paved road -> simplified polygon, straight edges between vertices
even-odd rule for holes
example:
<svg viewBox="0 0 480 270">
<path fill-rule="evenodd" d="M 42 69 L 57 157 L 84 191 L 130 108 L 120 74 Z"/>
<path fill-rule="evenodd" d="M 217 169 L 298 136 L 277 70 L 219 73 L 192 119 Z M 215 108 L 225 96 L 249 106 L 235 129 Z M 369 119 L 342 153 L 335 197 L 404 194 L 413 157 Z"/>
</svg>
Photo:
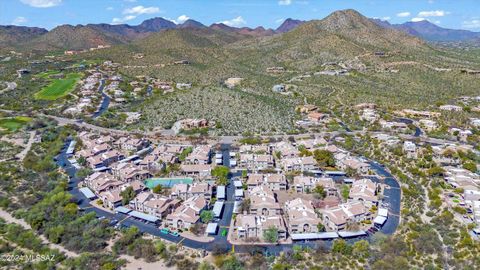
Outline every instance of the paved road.
<svg viewBox="0 0 480 270">
<path fill-rule="evenodd" d="M 405 118 L 397 118 L 396 120 L 403 123 L 408 124 L 406 125 L 414 124 L 414 120 L 413 119 Z M 413 136 L 415 137 L 419 137 L 423 135 L 423 131 L 416 125 L 415 126 L 415 132 Z"/>
<path fill-rule="evenodd" d="M 356 131 L 335 131 L 331 132 L 309 133 L 293 135 L 279 135 L 263 136 L 266 137 L 279 139 L 280 138 L 287 138 L 292 136 L 295 138 L 304 138 L 310 136 L 324 136 L 328 135 L 332 137 L 338 136 L 343 134 L 348 135 L 363 135 L 368 134 L 372 135 L 381 134 L 388 134 L 399 137 L 406 140 L 419 140 L 426 143 L 434 145 L 449 144 L 458 144 L 458 141 L 442 139 L 432 138 L 425 136 L 419 128 L 413 135 L 405 134 L 398 134 L 394 132 L 378 132 Z M 86 123 L 77 121 L 76 119 L 72 119 L 49 115 L 39 114 L 40 116 L 49 117 L 59 122 L 59 125 L 67 125 L 65 124 L 75 125 L 79 127 L 103 133 L 109 133 L 119 135 L 126 135 L 134 133 L 140 133 L 146 136 L 155 136 L 159 134 L 163 136 L 175 136 L 174 132 L 171 130 L 162 130 L 145 132 L 139 131 L 130 131 L 107 128 L 101 127 Z M 243 136 L 219 136 L 220 142 L 224 144 L 231 144 L 243 138 Z M 15 111 L 0 109 L 0 111 L 11 113 L 15 113 Z"/>
<path fill-rule="evenodd" d="M 101 79 L 103 80 L 100 80 L 100 84 L 98 90 L 101 93 L 102 97 L 102 101 L 100 106 L 98 110 L 93 114 L 92 118 L 96 118 L 103 114 L 108 108 L 110 103 L 110 97 L 103 91 L 105 84 L 105 79 Z"/>
</svg>

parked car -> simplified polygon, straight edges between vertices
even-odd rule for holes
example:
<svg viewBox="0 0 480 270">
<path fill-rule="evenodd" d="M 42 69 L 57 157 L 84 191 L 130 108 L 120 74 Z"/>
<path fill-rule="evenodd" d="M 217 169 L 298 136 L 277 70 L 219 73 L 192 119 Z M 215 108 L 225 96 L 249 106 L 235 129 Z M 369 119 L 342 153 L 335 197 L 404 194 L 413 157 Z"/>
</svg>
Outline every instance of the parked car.
<svg viewBox="0 0 480 270">
<path fill-rule="evenodd" d="M 112 219 L 109 223 L 110 226 L 112 226 L 116 225 L 119 221 L 116 219 Z"/>
</svg>

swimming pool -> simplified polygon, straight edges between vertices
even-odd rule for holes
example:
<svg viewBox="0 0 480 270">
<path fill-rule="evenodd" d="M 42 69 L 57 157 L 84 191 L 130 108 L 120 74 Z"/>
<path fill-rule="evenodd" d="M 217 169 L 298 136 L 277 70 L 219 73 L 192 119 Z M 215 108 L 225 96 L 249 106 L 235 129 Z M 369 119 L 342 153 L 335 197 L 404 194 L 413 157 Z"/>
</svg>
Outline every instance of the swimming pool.
<svg viewBox="0 0 480 270">
<path fill-rule="evenodd" d="M 148 188 L 152 189 L 156 186 L 158 185 L 162 185 L 164 187 L 171 187 L 177 184 L 192 184 L 194 179 L 190 178 L 150 178 L 146 180 L 145 179 L 145 184 Z"/>
</svg>

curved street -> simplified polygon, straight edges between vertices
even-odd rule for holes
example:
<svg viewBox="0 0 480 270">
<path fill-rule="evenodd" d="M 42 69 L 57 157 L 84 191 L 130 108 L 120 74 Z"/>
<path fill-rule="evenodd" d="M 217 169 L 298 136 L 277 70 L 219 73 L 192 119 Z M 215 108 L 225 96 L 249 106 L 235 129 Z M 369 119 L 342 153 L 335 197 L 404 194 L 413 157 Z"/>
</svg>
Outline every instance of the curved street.
<svg viewBox="0 0 480 270">
<path fill-rule="evenodd" d="M 65 147 L 57 157 L 57 163 L 62 166 L 70 178 L 68 185 L 68 190 L 83 211 L 88 212 L 95 212 L 98 217 L 102 216 L 111 220 L 115 219 L 120 221 L 124 225 L 138 227 L 141 231 L 175 243 L 180 243 L 185 246 L 196 249 L 203 249 L 208 251 L 217 250 L 221 250 L 225 251 L 234 249 L 235 252 L 245 253 L 257 250 L 269 254 L 277 254 L 282 251 L 290 249 L 295 245 L 314 247 L 318 245 L 330 245 L 334 239 L 297 242 L 290 244 L 275 244 L 262 246 L 258 245 L 243 245 L 234 247 L 227 241 L 227 237 L 221 235 L 220 231 L 225 229 L 229 230 L 230 222 L 233 214 L 234 194 L 234 187 L 231 181 L 232 177 L 239 176 L 240 173 L 229 174 L 229 183 L 226 190 L 227 199 L 221 220 L 219 222 L 220 230 L 212 242 L 202 242 L 179 236 L 175 236 L 161 233 L 159 228 L 154 225 L 135 220 L 121 213 L 114 213 L 106 211 L 91 205 L 89 200 L 80 192 L 78 186 L 81 180 L 75 177 L 77 169 L 71 165 L 66 156 L 66 149 Z M 389 208 L 389 216 L 386 222 L 380 231 L 385 234 L 393 234 L 399 224 L 400 220 L 401 191 L 399 184 L 395 178 L 378 163 L 370 161 L 373 170 L 377 173 L 378 177 L 371 177 L 374 181 L 383 183 L 386 187 L 384 192 L 383 207 Z M 229 166 L 230 162 L 230 144 L 222 144 L 221 150 L 223 153 L 224 165 Z M 370 235 L 346 239 L 350 243 L 363 239 L 372 240 L 372 235 Z"/>
</svg>

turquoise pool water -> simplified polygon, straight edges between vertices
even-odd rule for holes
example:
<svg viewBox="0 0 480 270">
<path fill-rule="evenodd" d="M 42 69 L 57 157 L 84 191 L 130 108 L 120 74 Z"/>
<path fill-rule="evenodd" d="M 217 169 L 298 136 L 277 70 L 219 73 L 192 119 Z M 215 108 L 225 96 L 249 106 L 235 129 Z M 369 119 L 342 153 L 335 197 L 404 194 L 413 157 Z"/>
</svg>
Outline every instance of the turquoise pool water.
<svg viewBox="0 0 480 270">
<path fill-rule="evenodd" d="M 151 178 L 146 180 L 145 179 L 145 184 L 148 188 L 152 189 L 156 186 L 158 185 L 162 185 L 164 187 L 171 187 L 177 184 L 192 184 L 194 179 L 190 178 Z"/>
</svg>

